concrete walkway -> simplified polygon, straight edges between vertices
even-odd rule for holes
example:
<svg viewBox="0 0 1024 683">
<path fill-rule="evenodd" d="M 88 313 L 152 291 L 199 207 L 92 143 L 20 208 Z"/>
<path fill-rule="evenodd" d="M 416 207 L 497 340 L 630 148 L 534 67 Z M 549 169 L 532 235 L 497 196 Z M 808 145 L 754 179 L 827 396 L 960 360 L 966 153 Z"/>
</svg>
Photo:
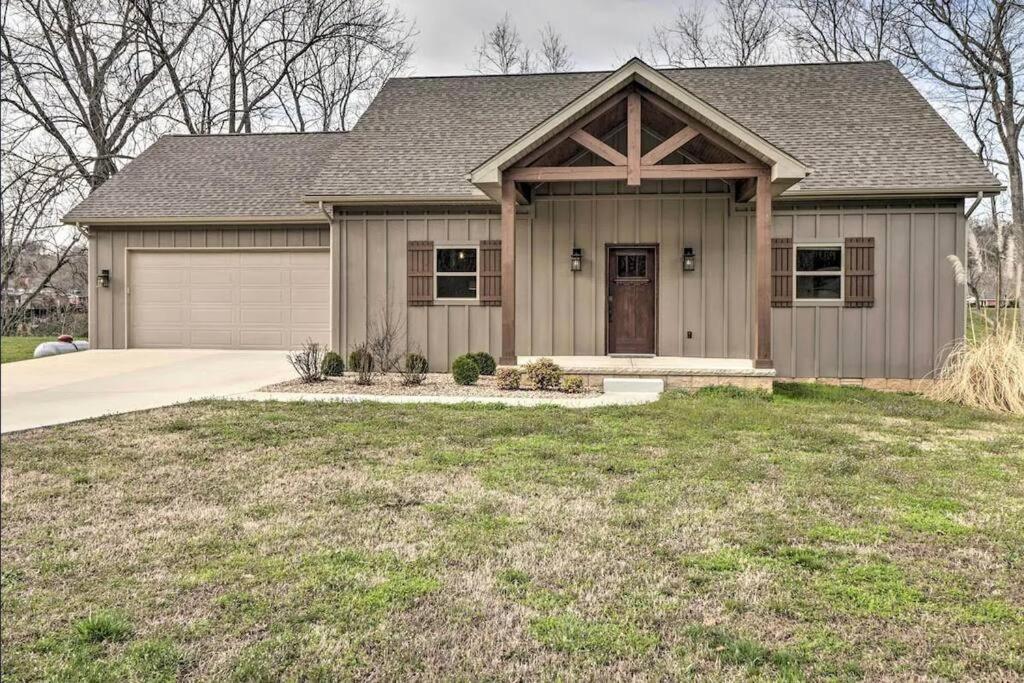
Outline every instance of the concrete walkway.
<svg viewBox="0 0 1024 683">
<path fill-rule="evenodd" d="M 639 405 L 656 401 L 660 395 L 656 393 L 635 393 L 601 394 L 590 397 L 576 398 L 551 398 L 484 396 L 384 395 L 358 394 L 337 394 L 282 392 L 249 392 L 228 397 L 232 400 L 253 401 L 280 401 L 285 402 L 308 401 L 352 403 L 357 402 L 375 402 L 393 404 L 441 404 L 448 405 L 473 403 L 496 404 L 520 407 L 557 406 L 569 408 L 591 408 L 605 406 Z"/>
<path fill-rule="evenodd" d="M 0 432 L 5 433 L 176 404 L 206 398 L 220 398 L 248 392 L 295 377 L 283 351 L 169 350 L 96 350 L 4 364 L 0 369 Z"/>
</svg>

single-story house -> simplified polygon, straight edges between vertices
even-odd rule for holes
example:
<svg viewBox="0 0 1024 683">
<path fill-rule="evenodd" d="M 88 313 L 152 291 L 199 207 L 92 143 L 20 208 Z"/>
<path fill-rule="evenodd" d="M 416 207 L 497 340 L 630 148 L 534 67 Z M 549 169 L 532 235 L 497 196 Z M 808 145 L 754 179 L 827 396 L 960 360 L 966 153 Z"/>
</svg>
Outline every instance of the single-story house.
<svg viewBox="0 0 1024 683">
<path fill-rule="evenodd" d="M 91 282 L 90 339 L 95 348 L 182 347 L 285 349 L 314 338 L 344 353 L 362 343 L 385 315 L 402 322 L 408 347 L 427 356 L 432 370 L 443 371 L 462 352 L 487 350 L 506 365 L 550 355 L 577 372 L 607 373 L 614 367 L 681 378 L 745 377 L 756 384 L 776 377 L 904 381 L 933 374 L 945 348 L 965 332 L 965 288 L 955 282 L 947 255 L 966 256 L 964 199 L 1000 192 L 1002 186 L 902 74 L 887 62 L 657 70 L 634 58 L 614 72 L 399 78 L 388 81 L 351 133 L 164 136 L 69 213 L 65 220 L 88 228 Z"/>
</svg>

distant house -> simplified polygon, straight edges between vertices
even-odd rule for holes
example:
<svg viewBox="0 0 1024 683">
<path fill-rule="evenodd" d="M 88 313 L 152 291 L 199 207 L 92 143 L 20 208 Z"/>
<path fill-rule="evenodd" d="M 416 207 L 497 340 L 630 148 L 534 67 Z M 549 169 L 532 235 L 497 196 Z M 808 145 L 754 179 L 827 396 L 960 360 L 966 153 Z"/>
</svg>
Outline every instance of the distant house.
<svg viewBox="0 0 1024 683">
<path fill-rule="evenodd" d="M 509 364 L 542 354 L 601 373 L 608 356 L 633 357 L 636 372 L 685 375 L 856 379 L 919 378 L 932 373 L 944 347 L 964 333 L 965 291 L 955 282 L 945 256 L 965 253 L 964 197 L 1000 192 L 1000 184 L 899 71 L 887 62 L 657 70 L 634 58 L 614 72 L 391 79 L 351 133 L 176 136 L 162 138 L 71 212 L 65 220 L 89 227 L 91 283 L 106 273 L 110 285 L 93 290 L 89 339 L 98 348 L 176 347 L 287 348 L 313 337 L 343 352 L 359 345 L 384 309 L 405 318 L 408 344 L 428 356 L 432 370 L 444 370 L 459 353 L 485 349 Z"/>
</svg>

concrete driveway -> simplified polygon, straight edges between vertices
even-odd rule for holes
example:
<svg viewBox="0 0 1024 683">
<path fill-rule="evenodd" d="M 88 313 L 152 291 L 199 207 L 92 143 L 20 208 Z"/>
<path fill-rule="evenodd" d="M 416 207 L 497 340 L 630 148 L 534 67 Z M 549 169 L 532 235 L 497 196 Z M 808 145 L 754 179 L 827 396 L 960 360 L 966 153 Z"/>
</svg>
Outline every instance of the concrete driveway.
<svg viewBox="0 0 1024 683">
<path fill-rule="evenodd" d="M 4 364 L 0 370 L 0 430 L 4 433 L 181 403 L 204 398 L 225 397 L 254 390 L 295 376 L 282 351 L 172 350 L 96 350 Z"/>
</svg>

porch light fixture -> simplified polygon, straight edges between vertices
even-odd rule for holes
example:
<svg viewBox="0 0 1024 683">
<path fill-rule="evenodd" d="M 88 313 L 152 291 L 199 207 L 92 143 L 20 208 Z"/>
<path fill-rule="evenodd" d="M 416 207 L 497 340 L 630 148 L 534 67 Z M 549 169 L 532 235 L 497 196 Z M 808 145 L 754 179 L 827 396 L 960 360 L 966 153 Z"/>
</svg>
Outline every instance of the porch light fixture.
<svg viewBox="0 0 1024 683">
<path fill-rule="evenodd" d="M 97 286 L 104 288 L 108 288 L 110 285 L 110 269 L 103 269 L 98 272 L 97 278 Z"/>
<path fill-rule="evenodd" d="M 582 270 L 582 264 L 583 252 L 581 248 L 573 248 L 571 253 L 570 262 L 570 268 L 572 272 L 578 272 Z"/>
<path fill-rule="evenodd" d="M 695 253 L 694 248 L 686 247 L 683 250 L 682 261 L 683 271 L 695 271 Z"/>
</svg>

